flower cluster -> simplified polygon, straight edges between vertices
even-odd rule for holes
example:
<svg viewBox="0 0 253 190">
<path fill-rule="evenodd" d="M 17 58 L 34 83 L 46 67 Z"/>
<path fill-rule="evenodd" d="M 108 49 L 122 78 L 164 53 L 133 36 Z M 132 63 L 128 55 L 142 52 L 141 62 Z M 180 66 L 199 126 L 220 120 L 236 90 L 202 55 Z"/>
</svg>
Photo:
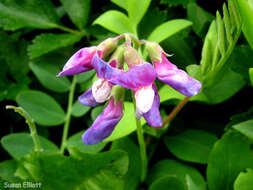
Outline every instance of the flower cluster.
<svg viewBox="0 0 253 190">
<path fill-rule="evenodd" d="M 201 83 L 188 75 L 187 73 L 179 69 L 167 59 L 167 55 L 158 43 L 141 40 L 137 45 L 146 44 L 146 50 L 153 64 L 144 61 L 135 48 L 131 45 L 131 38 L 127 35 L 121 35 L 114 38 L 109 38 L 96 46 L 81 49 L 74 54 L 67 62 L 58 76 L 63 76 L 76 74 L 94 69 L 96 71 L 98 80 L 93 83 L 92 87 L 79 97 L 79 102 L 84 105 L 93 107 L 108 101 L 104 110 L 96 119 L 90 128 L 83 134 L 82 139 L 84 143 L 90 145 L 98 143 L 110 135 L 119 121 L 121 120 L 123 113 L 124 88 L 133 90 L 136 104 L 136 116 L 139 120 L 143 116 L 148 124 L 153 127 L 162 127 L 162 121 L 159 110 L 160 103 L 160 99 L 157 88 L 154 82 L 157 77 L 160 80 L 186 96 L 193 96 L 197 94 L 201 87 Z M 120 39 L 126 37 L 126 42 L 118 46 Z M 128 70 L 124 65 L 126 62 Z M 107 58 L 111 55 L 110 59 Z"/>
</svg>

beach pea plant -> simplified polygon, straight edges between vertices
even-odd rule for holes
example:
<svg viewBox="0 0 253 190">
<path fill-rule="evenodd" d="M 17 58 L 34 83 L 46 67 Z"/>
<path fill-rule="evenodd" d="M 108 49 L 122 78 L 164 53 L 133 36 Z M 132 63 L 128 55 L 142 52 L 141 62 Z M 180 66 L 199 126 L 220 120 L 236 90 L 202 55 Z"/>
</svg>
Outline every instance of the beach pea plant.
<svg viewBox="0 0 253 190">
<path fill-rule="evenodd" d="M 167 190 L 251 190 L 253 186 L 253 155 L 252 150 L 253 128 L 252 106 L 253 62 L 252 52 L 253 2 L 245 0 L 229 0 L 218 3 L 189 0 L 113 0 L 109 1 L 89 0 L 0 0 L 0 62 L 1 66 L 0 85 L 0 105 L 7 109 L 1 110 L 0 189 L 91 190 Z"/>
</svg>

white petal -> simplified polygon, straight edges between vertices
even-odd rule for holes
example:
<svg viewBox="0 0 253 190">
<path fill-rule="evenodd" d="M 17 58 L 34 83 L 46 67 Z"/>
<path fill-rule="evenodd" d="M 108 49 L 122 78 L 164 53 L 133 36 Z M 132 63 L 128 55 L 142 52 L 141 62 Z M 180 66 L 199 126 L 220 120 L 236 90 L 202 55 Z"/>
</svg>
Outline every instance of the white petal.
<svg viewBox="0 0 253 190">
<path fill-rule="evenodd" d="M 151 109 L 153 102 L 155 94 L 154 90 L 152 89 L 152 85 L 144 87 L 143 87 L 137 90 L 135 94 L 136 103 L 136 107 L 140 114 L 146 113 L 147 112 Z"/>
<path fill-rule="evenodd" d="M 111 93 L 112 88 L 110 84 L 106 80 L 102 79 L 99 79 L 93 83 L 92 88 L 92 93 L 96 101 L 96 102 L 101 103 L 105 102 L 108 98 Z"/>
</svg>

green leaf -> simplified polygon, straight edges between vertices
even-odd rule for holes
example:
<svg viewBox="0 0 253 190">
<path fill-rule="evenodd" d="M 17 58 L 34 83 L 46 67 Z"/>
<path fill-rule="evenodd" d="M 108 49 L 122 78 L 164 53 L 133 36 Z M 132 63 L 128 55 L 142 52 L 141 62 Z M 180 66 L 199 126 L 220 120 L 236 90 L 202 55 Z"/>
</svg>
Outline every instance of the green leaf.
<svg viewBox="0 0 253 190">
<path fill-rule="evenodd" d="M 140 181 L 141 171 L 141 161 L 138 147 L 137 146 L 129 137 L 125 137 L 125 138 L 120 139 L 113 142 L 112 145 L 111 149 L 114 150 L 115 150 L 119 149 L 127 152 L 129 157 L 129 167 L 127 172 L 124 178 L 125 183 L 124 190 L 136 190 Z"/>
<path fill-rule="evenodd" d="M 61 0 L 59 1 L 63 4 L 64 8 L 72 21 L 79 29 L 85 28 L 83 27 L 87 24 L 89 12 L 90 12 L 90 0 Z"/>
<path fill-rule="evenodd" d="M 246 83 L 241 76 L 241 75 L 234 72 L 230 69 L 228 69 L 220 79 L 219 77 L 219 82 L 216 83 L 209 87 L 203 89 L 203 93 L 204 93 L 208 100 L 208 103 L 213 104 L 217 104 L 222 102 L 228 99 L 238 92 L 238 91 L 244 87 Z"/>
<path fill-rule="evenodd" d="M 186 175 L 186 182 L 188 189 L 189 190 L 199 190 L 202 189 L 198 187 L 193 181 L 189 175 Z"/>
<path fill-rule="evenodd" d="M 250 5 L 249 1 L 243 0 L 237 0 L 240 14 L 242 17 L 243 23 L 242 30 L 248 42 L 252 49 L 253 49 L 253 21 L 252 19 L 253 15 L 253 11 Z"/>
<path fill-rule="evenodd" d="M 236 179 L 234 185 L 234 190 L 251 190 L 253 186 L 253 180 L 252 182 L 253 176 L 253 170 L 248 168 L 246 172 L 241 172 Z"/>
<path fill-rule="evenodd" d="M 247 168 L 253 168 L 253 155 L 250 149 L 250 145 L 248 141 L 245 137 L 234 131 L 229 131 L 224 134 L 222 138 L 218 141 L 217 141 L 212 150 L 209 157 L 207 171 L 207 178 L 208 186 L 210 190 L 229 190 L 233 189 L 233 184 L 238 174 L 242 171 Z"/>
<path fill-rule="evenodd" d="M 227 70 L 219 80 L 219 81 L 211 86 L 205 87 L 202 86 L 202 90 L 197 95 L 192 97 L 189 101 L 199 101 L 204 102 L 210 104 L 217 104 L 223 102 L 231 97 L 244 87 L 246 83 L 243 79 L 241 75 L 234 72 L 230 69 L 227 69 Z M 159 91 L 161 102 L 162 102 L 174 99 L 178 99 L 180 100 L 184 98 L 186 96 L 184 96 L 178 92 L 167 85 L 164 85 Z M 195 76 L 199 76 L 200 69 L 196 68 L 198 67 L 196 64 L 194 74 Z"/>
<path fill-rule="evenodd" d="M 128 135 L 134 131 L 136 130 L 136 119 L 135 114 L 134 107 L 133 103 L 128 102 L 124 102 L 124 114 L 122 118 L 118 124 L 116 126 L 112 133 L 109 137 L 105 139 L 106 142 L 111 141 L 113 141 L 120 138 Z M 143 126 L 146 122 L 142 117 L 141 122 L 141 123 Z"/>
<path fill-rule="evenodd" d="M 30 134 L 26 133 L 13 133 L 8 135 L 7 135 L 2 138 L 1 141 L 2 144 L 4 149 L 14 158 L 18 160 L 25 156 L 29 154 L 34 150 L 34 146 L 32 138 Z M 40 143 L 44 153 L 54 153 L 59 151 L 58 147 L 53 143 L 45 138 L 41 136 L 39 136 Z"/>
<path fill-rule="evenodd" d="M 233 128 L 240 132 L 246 136 L 252 139 L 253 139 L 253 120 L 247 120 L 249 121 L 242 122 L 238 124 L 234 125 L 233 124 Z"/>
<path fill-rule="evenodd" d="M 104 105 L 99 105 L 101 106 L 97 106 L 92 109 L 91 114 L 91 118 L 94 122 L 95 120 L 98 116 L 99 115 L 103 112 L 104 108 Z"/>
<path fill-rule="evenodd" d="M 28 45 L 28 53 L 31 59 L 35 58 L 48 53 L 52 51 L 56 50 L 63 47 L 69 46 L 79 41 L 82 37 L 81 35 L 69 34 L 53 34 L 48 33 L 44 34 L 41 34 L 37 36 L 36 37 L 33 41 L 33 45 L 32 43 L 29 47 Z"/>
<path fill-rule="evenodd" d="M 67 141 L 66 145 L 68 150 L 71 152 L 71 151 L 73 148 L 74 147 L 78 149 L 80 151 L 86 153 L 97 153 L 101 151 L 106 145 L 107 143 L 102 142 L 94 145 L 87 145 L 82 142 L 82 135 L 84 132 L 85 131 L 81 131 L 71 136 Z"/>
<path fill-rule="evenodd" d="M 126 32 L 134 33 L 134 31 L 130 23 L 130 21 L 128 17 L 124 14 L 118 11 L 111 10 L 109 11 L 108 11 L 99 16 L 93 23 L 94 24 L 92 25 L 97 24 L 107 29 L 108 30 L 117 34 L 128 33 Z"/>
<path fill-rule="evenodd" d="M 251 106 L 248 111 L 244 112 L 241 112 L 230 117 L 230 122 L 227 124 L 225 129 L 230 129 L 231 127 L 235 125 L 251 119 L 252 119 L 253 110 L 253 106 Z"/>
<path fill-rule="evenodd" d="M 82 104 L 79 104 L 81 103 L 77 100 L 74 104 L 72 108 L 72 115 L 75 117 L 80 117 L 86 114 L 91 108 Z"/>
<path fill-rule="evenodd" d="M 186 68 L 186 70 L 190 76 L 200 81 L 201 80 L 201 76 L 200 69 L 199 65 L 193 64 L 192 65 L 188 65 Z"/>
<path fill-rule="evenodd" d="M 17 162 L 14 160 L 6 160 L 0 163 L 0 181 L 1 179 L 6 181 L 13 182 L 18 180 L 18 178 L 14 176 L 15 172 L 17 168 Z M 1 185 L 0 183 L 0 187 L 1 189 Z"/>
<path fill-rule="evenodd" d="M 142 21 L 139 23 L 138 28 L 138 35 L 140 39 L 146 39 L 148 36 L 153 30 L 153 29 L 167 20 L 169 10 L 162 10 L 157 7 L 155 7 L 146 12 L 145 17 L 143 17 Z"/>
<path fill-rule="evenodd" d="M 223 16 L 224 14 L 223 19 L 224 23 L 226 32 L 226 37 L 229 45 L 233 43 L 233 39 L 231 29 L 232 29 L 231 22 L 229 15 L 229 10 L 227 8 L 226 4 L 223 4 Z"/>
<path fill-rule="evenodd" d="M 163 85 L 163 87 L 159 89 L 160 101 L 161 103 L 167 101 L 167 100 L 178 99 L 183 99 L 185 96 L 177 91 L 175 90 L 171 87 L 167 85 Z"/>
<path fill-rule="evenodd" d="M 203 177 L 196 169 L 186 164 L 184 164 L 175 160 L 171 160 L 167 159 L 166 160 L 162 160 L 153 166 L 148 175 L 147 182 L 149 184 L 151 184 L 160 179 L 166 176 L 174 176 L 178 178 L 183 184 L 186 184 L 186 175 L 189 175 L 194 183 L 199 189 L 200 190 L 204 190 L 206 189 L 206 185 Z"/>
<path fill-rule="evenodd" d="M 204 76 L 208 73 L 207 72 L 211 70 L 213 66 L 214 58 L 215 51 L 218 38 L 217 30 L 217 26 L 216 21 L 213 21 L 209 27 L 208 32 L 206 35 L 204 42 L 203 49 L 202 47 L 200 66 L 201 64 L 201 75 Z"/>
<path fill-rule="evenodd" d="M 30 90 L 28 91 L 24 91 L 20 93 L 17 97 L 17 101 L 18 105 L 22 107 L 38 124 L 45 126 L 53 126 L 62 124 L 65 120 L 65 114 L 63 110 L 59 104 L 51 97 L 45 93 L 44 93 L 40 91 Z"/>
<path fill-rule="evenodd" d="M 220 13 L 217 11 L 216 17 L 216 21 L 213 21 L 209 28 L 209 30 L 206 36 L 204 44 L 202 51 L 202 58 L 200 63 L 201 67 L 202 83 L 203 88 L 214 85 L 219 82 L 221 77 L 224 75 L 224 71 L 228 66 L 228 60 L 233 50 L 240 35 L 241 31 L 241 20 L 239 15 L 235 4 L 235 0 L 229 0 L 228 3 L 229 10 L 227 10 L 225 3 L 223 6 L 223 14 L 224 16 L 222 20 Z"/>
<path fill-rule="evenodd" d="M 209 23 L 215 18 L 214 16 L 203 9 L 195 3 L 189 3 L 187 6 L 187 17 L 191 22 L 192 20 L 193 25 L 192 26 L 195 33 L 202 37 L 205 29 L 206 29 L 208 23 Z"/>
<path fill-rule="evenodd" d="M 20 80 L 16 83 L 14 83 L 10 81 L 4 84 L 3 88 L 0 91 L 0 101 L 2 101 L 4 99 L 12 100 L 15 101 L 17 96 L 20 92 L 25 90 L 29 90 L 29 84 L 31 83 L 31 79 L 28 77 L 26 77 L 21 80 Z"/>
<path fill-rule="evenodd" d="M 231 56 L 229 60 L 228 61 L 230 62 L 231 66 L 231 68 L 234 72 L 239 73 L 242 77 L 248 81 L 249 81 L 249 77 L 248 72 L 249 68 L 253 67 L 253 59 L 252 55 L 253 51 L 249 46 L 244 45 L 240 45 L 235 47 Z M 241 64 L 238 64 L 239 63 Z"/>
<path fill-rule="evenodd" d="M 161 178 L 160 178 L 153 183 L 151 185 L 148 190 L 160 190 L 164 189 L 183 190 L 187 190 L 186 185 L 180 181 L 177 177 L 171 176 L 165 176 Z"/>
<path fill-rule="evenodd" d="M 76 157 L 69 157 L 62 155 L 58 154 L 48 155 L 41 155 L 40 157 L 36 157 L 32 160 L 27 160 L 26 169 L 39 181 L 43 184 L 43 189 L 55 189 L 68 190 L 72 189 L 75 190 L 79 189 L 92 190 L 122 190 L 124 185 L 122 179 L 127 171 L 128 165 L 128 158 L 126 153 L 121 151 L 115 151 L 105 152 L 97 154 L 91 154 L 83 153 L 76 151 Z"/>
<path fill-rule="evenodd" d="M 164 142 L 169 150 L 178 158 L 185 161 L 193 162 L 202 164 L 206 164 L 208 159 L 209 154 L 214 144 L 217 139 L 217 137 L 210 133 L 204 131 L 196 130 L 187 130 L 182 133 L 176 136 L 168 136 L 164 138 Z"/>
<path fill-rule="evenodd" d="M 249 76 L 251 84 L 252 87 L 253 85 L 253 68 L 250 68 L 249 71 Z"/>
<path fill-rule="evenodd" d="M 139 1 L 133 0 L 127 0 L 127 5 L 128 5 L 127 9 L 130 21 L 133 25 L 135 29 L 136 28 L 138 24 L 141 20 L 145 14 L 150 4 L 151 0 L 137 0 Z"/>
<path fill-rule="evenodd" d="M 189 39 L 184 37 L 182 33 L 183 33 L 183 31 L 181 32 L 176 34 L 170 37 L 163 41 L 161 45 L 169 54 L 173 54 L 173 56 L 169 58 L 170 61 L 175 64 L 180 68 L 184 68 L 189 65 L 192 64 L 197 64 L 196 58 L 193 52 L 193 48 L 192 41 L 196 41 L 193 39 L 191 39 L 191 44 L 188 43 Z"/>
<path fill-rule="evenodd" d="M 155 28 L 151 34 L 149 35 L 148 40 L 150 41 L 154 41 L 158 43 L 159 43 L 167 38 L 193 24 L 189 21 L 188 20 L 180 19 L 173 19 L 175 20 L 171 20 L 164 23 Z"/>
<path fill-rule="evenodd" d="M 53 91 L 58 92 L 67 92 L 69 89 L 71 84 L 69 80 L 65 77 L 63 77 L 59 78 L 55 76 L 60 72 L 59 66 L 56 65 L 51 62 L 45 62 L 42 60 L 37 61 L 39 62 L 31 62 L 29 65 L 31 69 L 41 84 L 46 88 Z"/>
<path fill-rule="evenodd" d="M 9 71 L 13 78 L 17 81 L 19 81 L 24 80 L 24 78 L 28 72 L 29 71 L 28 62 L 29 61 L 26 50 L 27 46 L 27 42 L 26 41 L 21 39 L 21 40 L 14 39 L 12 35 L 8 35 L 8 34 L 9 33 L 1 31 L 3 32 L 0 32 L 0 42 L 1 40 L 0 47 L 0 56 L 3 60 L 0 62 L 6 61 L 2 64 L 6 64 L 8 65 Z"/>
<path fill-rule="evenodd" d="M 225 45 L 226 47 L 225 35 L 225 31 L 224 24 L 221 17 L 220 13 L 217 10 L 216 15 L 217 30 L 218 32 L 218 45 L 221 55 L 224 56 L 226 52 L 226 49 Z"/>
<path fill-rule="evenodd" d="M 37 1 L 39 0 L 2 0 L 0 3 L 0 26 L 1 26 L 6 30 L 15 30 L 26 27 L 45 29 L 49 29 L 58 27 L 57 26 L 58 20 L 55 8 L 51 1 L 49 0 Z"/>
<path fill-rule="evenodd" d="M 181 5 L 185 8 L 186 8 L 188 3 L 195 2 L 195 0 L 160 0 L 162 4 L 166 4 L 170 7 L 171 6 L 177 6 Z"/>
<path fill-rule="evenodd" d="M 77 82 L 77 83 L 81 83 L 86 82 L 94 76 L 96 72 L 94 71 L 96 70 L 89 70 L 91 71 L 84 72 L 77 75 L 76 74 Z"/>
<path fill-rule="evenodd" d="M 124 9 L 127 10 L 128 7 L 127 0 L 111 0 L 111 2 L 115 3 L 115 4 Z"/>
</svg>

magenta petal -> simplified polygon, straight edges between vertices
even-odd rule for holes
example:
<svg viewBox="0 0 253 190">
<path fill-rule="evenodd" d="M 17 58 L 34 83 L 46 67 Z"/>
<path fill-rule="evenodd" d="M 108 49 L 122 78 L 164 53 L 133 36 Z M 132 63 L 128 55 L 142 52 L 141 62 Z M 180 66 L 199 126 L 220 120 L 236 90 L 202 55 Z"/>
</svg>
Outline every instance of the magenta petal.
<svg viewBox="0 0 253 190">
<path fill-rule="evenodd" d="M 67 62 L 64 66 L 63 69 L 57 76 L 66 76 L 76 74 L 87 71 L 93 69 L 91 62 L 92 58 L 96 51 L 96 47 L 90 47 L 88 48 L 83 48 L 76 52 Z"/>
<path fill-rule="evenodd" d="M 90 128 L 82 135 L 82 139 L 85 144 L 89 145 L 93 145 L 98 143 L 103 140 L 111 134 L 115 127 L 121 119 L 123 114 L 123 101 L 119 101 L 116 105 L 112 96 L 108 104 L 104 110 L 96 119 Z"/>
<path fill-rule="evenodd" d="M 177 68 L 176 66 L 169 62 L 165 56 L 162 56 L 162 62 L 159 62 L 155 61 L 154 63 L 157 74 L 159 79 L 181 93 L 186 96 L 193 96 L 197 94 L 200 91 L 201 87 L 201 83 L 197 80 L 191 77 L 184 71 Z"/>
<path fill-rule="evenodd" d="M 147 86 L 152 84 L 156 77 L 157 76 L 154 67 L 149 63 L 144 63 L 140 65 L 136 65 L 129 70 L 118 75 L 110 81 L 113 83 L 129 89 L 135 90 L 142 86 Z"/>
<path fill-rule="evenodd" d="M 80 96 L 79 95 L 78 101 L 82 104 L 86 106 L 93 107 L 94 107 L 100 104 L 101 103 L 96 102 L 96 101 L 92 93 L 92 89 L 90 87 L 90 89 L 85 92 L 85 93 Z"/>
<path fill-rule="evenodd" d="M 161 127 L 163 124 L 159 109 L 160 103 L 160 99 L 157 89 L 155 85 L 153 85 L 153 90 L 155 91 L 155 95 L 153 103 L 151 108 L 148 112 L 143 114 L 143 116 L 149 125 L 153 127 Z"/>
<path fill-rule="evenodd" d="M 101 59 L 98 55 L 99 54 L 95 54 L 93 57 L 92 61 L 92 65 L 96 71 L 97 72 L 97 76 L 100 78 L 101 78 L 109 80 L 122 72 L 124 72 L 116 68 L 114 68 L 109 64 Z"/>
</svg>

